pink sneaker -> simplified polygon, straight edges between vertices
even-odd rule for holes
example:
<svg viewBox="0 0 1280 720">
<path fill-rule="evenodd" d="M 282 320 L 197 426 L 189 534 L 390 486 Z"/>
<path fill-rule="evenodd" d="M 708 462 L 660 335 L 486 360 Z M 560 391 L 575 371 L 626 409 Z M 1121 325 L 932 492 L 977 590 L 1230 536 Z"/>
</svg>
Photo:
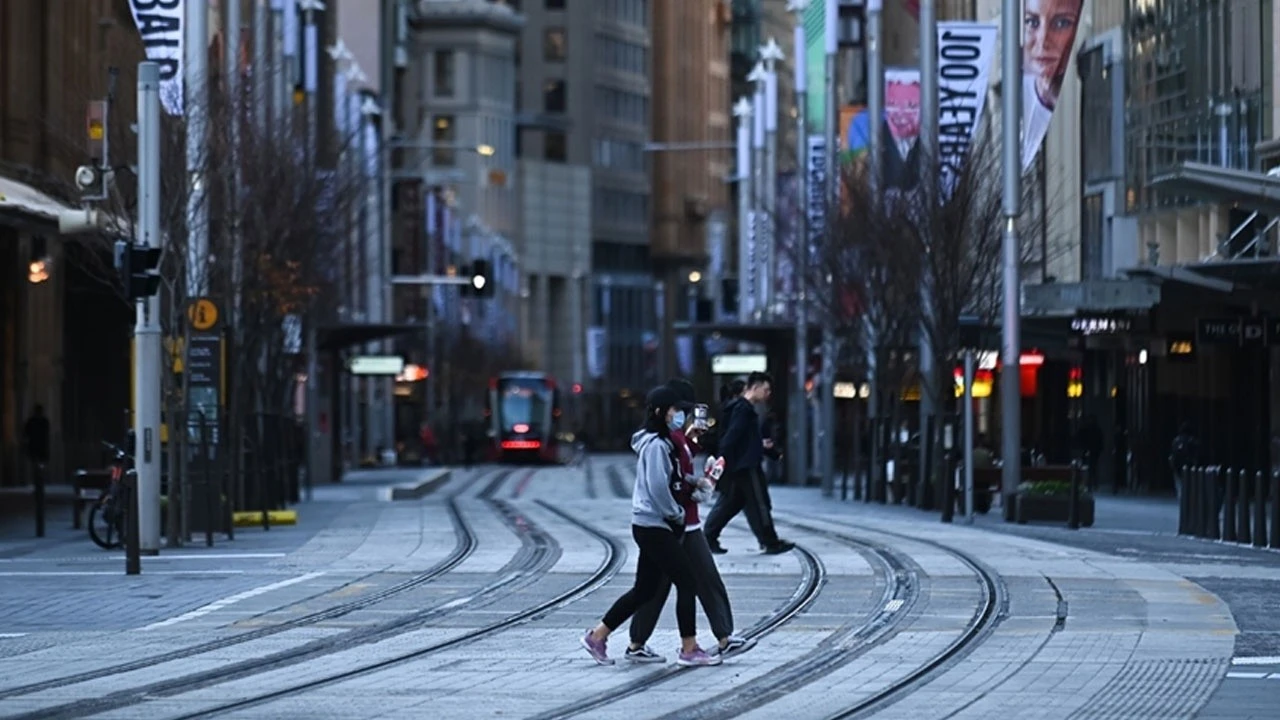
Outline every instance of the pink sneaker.
<svg viewBox="0 0 1280 720">
<path fill-rule="evenodd" d="M 718 656 L 713 656 L 706 653 L 701 647 L 696 647 L 691 651 L 687 653 L 682 651 L 678 655 L 676 663 L 680 666 L 688 667 L 697 666 L 713 666 L 722 664 L 722 659 Z"/>
<path fill-rule="evenodd" d="M 607 641 L 594 639 L 591 630 L 588 630 L 581 639 L 581 645 L 599 665 L 613 665 L 615 661 L 607 656 Z"/>
</svg>

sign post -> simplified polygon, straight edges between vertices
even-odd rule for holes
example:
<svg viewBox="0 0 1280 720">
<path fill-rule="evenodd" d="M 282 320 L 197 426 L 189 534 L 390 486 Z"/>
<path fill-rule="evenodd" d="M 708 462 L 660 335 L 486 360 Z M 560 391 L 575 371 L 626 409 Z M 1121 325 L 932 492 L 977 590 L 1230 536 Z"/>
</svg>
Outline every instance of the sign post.
<svg viewBox="0 0 1280 720">
<path fill-rule="evenodd" d="M 225 372 L 221 314 L 218 304 L 208 297 L 191 300 L 187 309 L 189 332 L 185 348 L 184 370 L 188 388 L 188 404 L 186 411 L 188 478 L 199 476 L 204 479 L 197 492 L 189 493 L 190 506 L 185 510 L 190 534 L 204 532 L 206 543 L 210 545 L 216 519 L 224 514 L 210 510 L 220 503 L 221 493 L 215 478 L 221 477 L 218 467 L 221 457 L 219 453 L 222 398 Z M 199 507 L 203 512 L 192 512 Z M 196 467 L 202 468 L 197 476 Z"/>
</svg>

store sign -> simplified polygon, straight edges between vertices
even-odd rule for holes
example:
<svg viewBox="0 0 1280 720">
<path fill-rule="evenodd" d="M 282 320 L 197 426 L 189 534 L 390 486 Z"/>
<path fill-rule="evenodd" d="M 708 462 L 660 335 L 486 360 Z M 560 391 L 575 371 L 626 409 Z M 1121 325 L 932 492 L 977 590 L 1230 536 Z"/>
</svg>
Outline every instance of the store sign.
<svg viewBox="0 0 1280 720">
<path fill-rule="evenodd" d="M 1085 336 L 1104 335 L 1111 335 L 1129 332 L 1132 328 L 1131 319 L 1123 317 L 1082 315 L 1073 318 L 1071 322 L 1071 332 Z"/>
</svg>

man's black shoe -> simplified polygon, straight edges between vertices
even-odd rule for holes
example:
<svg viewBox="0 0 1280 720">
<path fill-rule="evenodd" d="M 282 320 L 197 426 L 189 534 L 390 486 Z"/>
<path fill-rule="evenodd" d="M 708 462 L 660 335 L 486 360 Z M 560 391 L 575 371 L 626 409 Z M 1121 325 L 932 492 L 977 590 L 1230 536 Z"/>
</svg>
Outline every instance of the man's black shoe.
<svg viewBox="0 0 1280 720">
<path fill-rule="evenodd" d="M 791 551 L 796 545 L 790 541 L 782 540 L 764 549 L 764 554 L 771 555 L 781 554 Z"/>
<path fill-rule="evenodd" d="M 714 554 L 726 554 L 727 550 L 717 541 L 709 542 L 710 551 Z"/>
</svg>

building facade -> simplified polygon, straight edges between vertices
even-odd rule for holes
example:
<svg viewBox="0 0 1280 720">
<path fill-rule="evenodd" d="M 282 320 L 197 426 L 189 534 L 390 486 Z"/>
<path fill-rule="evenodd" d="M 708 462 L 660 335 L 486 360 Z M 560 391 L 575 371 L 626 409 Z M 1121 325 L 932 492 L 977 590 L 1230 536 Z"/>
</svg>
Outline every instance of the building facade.
<svg viewBox="0 0 1280 720">
<path fill-rule="evenodd" d="M 520 154 L 533 178 L 579 182 L 583 176 L 578 168 L 590 168 L 590 233 L 589 272 L 584 282 L 587 301 L 583 381 L 601 422 L 630 426 L 632 418 L 618 416 L 616 397 L 638 393 L 657 380 L 657 316 L 649 254 L 651 206 L 650 159 L 644 148 L 651 135 L 651 0 L 525 0 L 515 3 L 527 21 L 521 36 L 517 88 L 521 125 Z M 557 275 L 547 280 L 551 327 L 563 324 L 556 302 Z M 567 172 L 542 172 L 536 163 L 569 165 Z M 548 194 L 562 192 L 577 197 L 572 184 L 562 191 L 547 187 Z M 570 262 L 560 262 L 558 268 L 574 267 Z"/>
<path fill-rule="evenodd" d="M 121 440 L 128 425 L 129 389 L 128 342 L 134 313 L 113 287 L 109 253 L 103 244 L 65 240 L 58 235 L 58 214 L 80 205 L 72 178 L 76 167 L 90 163 L 90 150 L 85 130 L 87 102 L 106 98 L 110 79 L 108 67 L 118 68 L 116 99 L 107 120 L 113 162 L 128 163 L 135 153 L 129 126 L 133 120 L 137 63 L 143 59 L 141 43 L 127 3 L 110 0 L 53 4 L 34 0 L 15 0 L 0 4 L 0 485 L 18 484 L 26 475 L 21 456 L 22 425 L 37 403 L 51 420 L 51 477 L 64 477 L 71 468 L 99 463 L 101 439 Z"/>
</svg>

